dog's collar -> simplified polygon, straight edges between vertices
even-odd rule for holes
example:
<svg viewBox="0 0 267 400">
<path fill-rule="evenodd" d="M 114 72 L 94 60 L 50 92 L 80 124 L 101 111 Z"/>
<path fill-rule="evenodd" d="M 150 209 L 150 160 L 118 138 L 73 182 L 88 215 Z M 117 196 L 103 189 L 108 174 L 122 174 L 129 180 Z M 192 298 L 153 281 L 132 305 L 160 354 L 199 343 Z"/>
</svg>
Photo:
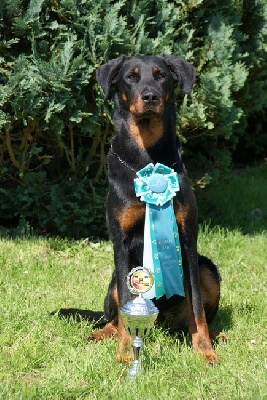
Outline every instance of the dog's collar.
<svg viewBox="0 0 267 400">
<path fill-rule="evenodd" d="M 137 173 L 137 169 L 134 168 L 130 165 L 124 160 L 115 152 L 114 151 L 111 146 L 111 151 L 117 158 L 120 162 L 120 163 L 126 167 L 130 170 L 136 173 Z M 178 162 L 176 162 L 174 163 L 169 167 L 174 168 L 178 163 Z"/>
<path fill-rule="evenodd" d="M 127 168 L 136 173 L 137 171 L 137 169 L 135 169 L 131 166 L 124 160 L 111 148 L 112 153 L 115 155 L 122 165 L 126 166 Z"/>
</svg>

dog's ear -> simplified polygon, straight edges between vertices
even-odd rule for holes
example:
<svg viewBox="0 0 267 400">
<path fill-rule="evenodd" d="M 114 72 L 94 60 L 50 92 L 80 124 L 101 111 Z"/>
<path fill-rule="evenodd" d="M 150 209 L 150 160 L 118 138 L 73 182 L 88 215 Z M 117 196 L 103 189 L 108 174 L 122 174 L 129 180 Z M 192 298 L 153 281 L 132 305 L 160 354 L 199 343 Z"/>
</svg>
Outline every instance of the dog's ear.
<svg viewBox="0 0 267 400">
<path fill-rule="evenodd" d="M 161 56 L 164 60 L 168 66 L 171 73 L 174 79 L 174 80 L 178 82 L 180 86 L 182 91 L 185 93 L 190 93 L 192 89 L 193 85 L 195 81 L 195 69 L 192 64 L 189 63 L 183 59 L 177 56 L 163 54 Z"/>
<path fill-rule="evenodd" d="M 108 63 L 104 64 L 97 69 L 96 74 L 96 78 L 98 83 L 102 88 L 105 94 L 105 97 L 108 98 L 110 93 L 110 89 L 112 85 L 116 83 L 121 68 L 124 62 L 127 57 L 125 55 L 121 55 L 121 56 L 115 59 L 110 60 Z"/>
</svg>

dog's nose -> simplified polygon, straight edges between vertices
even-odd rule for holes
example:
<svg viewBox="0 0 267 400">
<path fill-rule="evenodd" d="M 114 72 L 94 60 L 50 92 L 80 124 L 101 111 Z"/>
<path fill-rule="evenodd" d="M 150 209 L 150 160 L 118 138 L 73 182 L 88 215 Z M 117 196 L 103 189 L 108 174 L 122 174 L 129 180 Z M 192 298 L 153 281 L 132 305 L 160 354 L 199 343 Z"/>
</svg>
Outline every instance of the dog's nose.
<svg viewBox="0 0 267 400">
<path fill-rule="evenodd" d="M 155 104 L 158 100 L 159 99 L 157 95 L 155 93 L 149 92 L 145 92 L 141 97 L 144 102 L 144 103 L 149 104 Z"/>
</svg>

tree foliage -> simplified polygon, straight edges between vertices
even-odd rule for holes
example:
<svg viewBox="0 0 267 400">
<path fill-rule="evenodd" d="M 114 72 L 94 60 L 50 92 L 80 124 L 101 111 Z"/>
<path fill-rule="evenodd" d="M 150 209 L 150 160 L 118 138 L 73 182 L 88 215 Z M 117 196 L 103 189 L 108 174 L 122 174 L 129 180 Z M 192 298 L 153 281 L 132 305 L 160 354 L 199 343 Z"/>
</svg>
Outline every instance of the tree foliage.
<svg viewBox="0 0 267 400">
<path fill-rule="evenodd" d="M 233 155 L 238 154 L 238 141 L 243 151 L 249 147 L 257 157 L 263 157 L 266 138 L 263 127 L 267 101 L 266 34 L 267 6 L 265 0 L 219 0 L 161 1 L 61 0 L 2 0 L 0 7 L 0 144 L 1 224 L 27 224 L 43 231 L 74 237 L 102 235 L 104 231 L 104 204 L 106 191 L 105 156 L 113 130 L 112 119 L 112 102 L 106 103 L 95 79 L 95 71 L 102 63 L 123 53 L 129 55 L 171 53 L 181 55 L 196 66 L 197 79 L 192 96 L 183 96 L 177 91 L 178 134 L 186 144 L 185 157 L 199 184 L 204 184 L 208 177 L 229 166 Z"/>
</svg>

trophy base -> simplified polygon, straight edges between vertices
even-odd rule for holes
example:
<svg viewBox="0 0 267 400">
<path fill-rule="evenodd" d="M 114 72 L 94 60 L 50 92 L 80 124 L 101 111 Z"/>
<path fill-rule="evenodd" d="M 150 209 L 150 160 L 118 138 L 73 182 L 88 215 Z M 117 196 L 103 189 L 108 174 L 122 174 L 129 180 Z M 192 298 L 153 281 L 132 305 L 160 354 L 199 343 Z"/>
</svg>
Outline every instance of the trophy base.
<svg viewBox="0 0 267 400">
<path fill-rule="evenodd" d="M 141 364 L 139 360 L 134 360 L 131 366 L 128 371 L 128 372 L 130 379 L 134 379 L 135 377 L 141 373 L 142 373 L 142 369 Z"/>
</svg>

